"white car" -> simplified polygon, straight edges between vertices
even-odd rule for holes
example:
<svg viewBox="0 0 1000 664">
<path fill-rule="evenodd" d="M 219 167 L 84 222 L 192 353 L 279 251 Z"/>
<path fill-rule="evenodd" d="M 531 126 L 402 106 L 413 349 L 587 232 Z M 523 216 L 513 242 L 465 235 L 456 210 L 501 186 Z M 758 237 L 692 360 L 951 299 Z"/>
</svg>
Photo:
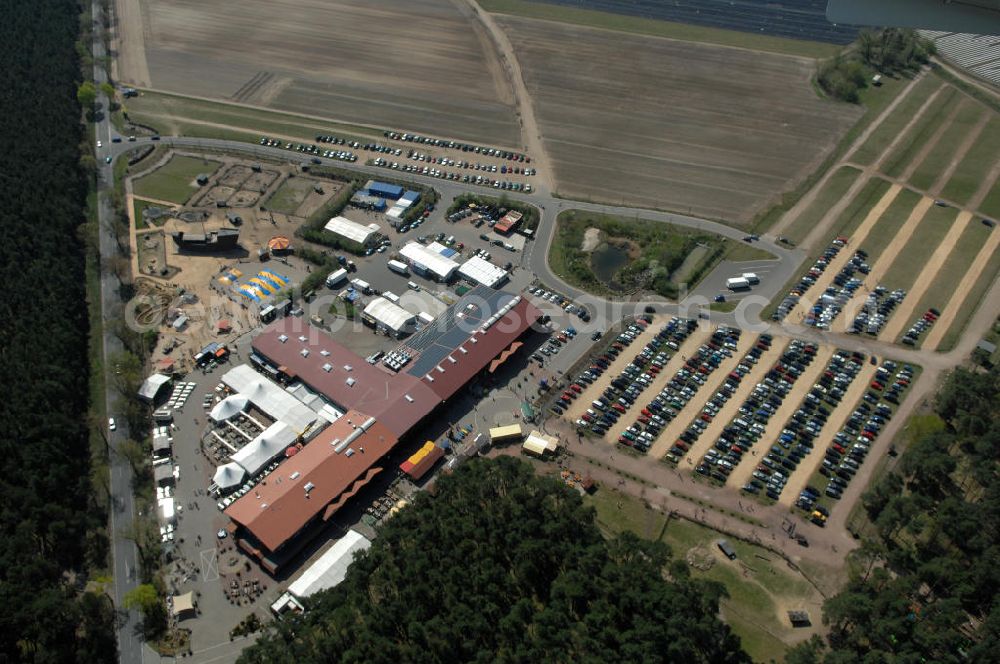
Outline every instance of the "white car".
<svg viewBox="0 0 1000 664">
<path fill-rule="evenodd" d="M 115 420 L 112 416 L 108 421 L 108 426 L 110 431 L 115 431 L 117 427 L 116 424 Z"/>
<path fill-rule="evenodd" d="M 103 146 L 102 141 L 98 140 L 96 143 L 96 147 L 98 148 L 102 148 Z"/>
</svg>

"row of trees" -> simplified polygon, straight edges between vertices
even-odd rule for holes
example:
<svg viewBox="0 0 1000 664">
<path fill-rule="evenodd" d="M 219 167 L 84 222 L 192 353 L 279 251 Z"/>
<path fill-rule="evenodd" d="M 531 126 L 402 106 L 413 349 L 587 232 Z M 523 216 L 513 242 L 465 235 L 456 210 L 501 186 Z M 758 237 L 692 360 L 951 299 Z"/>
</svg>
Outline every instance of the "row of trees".
<svg viewBox="0 0 1000 664">
<path fill-rule="evenodd" d="M 3 433 L 0 474 L 0 660 L 15 662 L 107 662 L 115 658 L 114 607 L 108 595 L 83 591 L 89 569 L 105 569 L 108 550 L 104 515 L 95 500 L 89 478 L 90 460 L 88 417 L 88 313 L 86 304 L 83 232 L 87 184 L 79 156 L 89 148 L 80 124 L 81 108 L 76 94 L 80 81 L 80 6 L 71 0 L 36 0 L 29 3 L 6 3 L 0 27 L 0 58 L 5 68 L 4 94 L 0 95 L 0 174 L 0 224 L 8 240 L 0 244 L 0 278 L 6 286 L 0 316 L 0 348 L 4 376 L 0 384 L 0 429 Z"/>
<path fill-rule="evenodd" d="M 425 492 L 387 524 L 369 551 L 355 560 L 341 585 L 310 598 L 306 614 L 281 620 L 241 656 L 243 662 L 565 662 L 749 662 L 737 639 L 717 617 L 722 588 L 719 584 L 690 578 L 685 561 L 673 559 L 665 545 L 626 535 L 606 542 L 595 524 L 593 510 L 585 506 L 579 495 L 554 479 L 536 477 L 528 464 L 509 456 L 492 460 L 474 459 L 451 475 L 439 478 L 435 496 Z"/>
<path fill-rule="evenodd" d="M 996 662 L 1000 652 L 1000 469 L 1000 368 L 987 372 L 957 369 L 938 394 L 935 411 L 940 420 L 923 418 L 911 422 L 919 431 L 896 469 L 879 480 L 863 498 L 865 509 L 878 534 L 853 554 L 856 571 L 845 589 L 825 603 L 823 620 L 831 627 L 827 644 L 816 639 L 793 652 L 794 662 L 824 661 L 830 664 L 865 661 Z"/>
</svg>

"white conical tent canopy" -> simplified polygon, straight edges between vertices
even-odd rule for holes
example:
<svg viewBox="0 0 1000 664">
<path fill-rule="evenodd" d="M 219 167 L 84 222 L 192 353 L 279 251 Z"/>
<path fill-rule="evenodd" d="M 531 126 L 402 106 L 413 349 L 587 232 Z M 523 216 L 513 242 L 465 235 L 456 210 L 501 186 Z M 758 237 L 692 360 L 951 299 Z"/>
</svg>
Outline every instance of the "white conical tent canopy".
<svg viewBox="0 0 1000 664">
<path fill-rule="evenodd" d="M 229 489 L 241 484 L 245 478 L 246 472 L 243 467 L 236 463 L 228 463 L 218 467 L 213 477 L 213 482 L 221 489 Z"/>
<path fill-rule="evenodd" d="M 230 419 L 245 409 L 250 401 L 247 397 L 240 394 L 235 394 L 224 399 L 220 402 L 210 411 L 209 415 L 213 421 L 218 422 L 224 421 Z"/>
</svg>

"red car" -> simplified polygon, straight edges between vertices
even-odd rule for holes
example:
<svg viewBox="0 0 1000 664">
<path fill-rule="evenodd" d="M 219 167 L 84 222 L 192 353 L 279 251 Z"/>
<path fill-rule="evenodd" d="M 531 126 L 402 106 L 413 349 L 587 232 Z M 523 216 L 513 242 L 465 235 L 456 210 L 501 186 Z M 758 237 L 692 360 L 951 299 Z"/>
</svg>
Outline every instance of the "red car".
<svg viewBox="0 0 1000 664">
<path fill-rule="evenodd" d="M 883 389 L 883 385 L 880 382 L 876 381 L 872 381 L 869 386 L 878 391 L 880 391 Z"/>
<path fill-rule="evenodd" d="M 579 385 L 575 383 L 574 383 L 569 386 L 573 391 L 577 393 L 581 393 L 583 388 Z"/>
<path fill-rule="evenodd" d="M 614 409 L 621 413 L 625 413 L 627 411 L 626 410 L 621 404 L 615 403 L 611 405 Z"/>
</svg>

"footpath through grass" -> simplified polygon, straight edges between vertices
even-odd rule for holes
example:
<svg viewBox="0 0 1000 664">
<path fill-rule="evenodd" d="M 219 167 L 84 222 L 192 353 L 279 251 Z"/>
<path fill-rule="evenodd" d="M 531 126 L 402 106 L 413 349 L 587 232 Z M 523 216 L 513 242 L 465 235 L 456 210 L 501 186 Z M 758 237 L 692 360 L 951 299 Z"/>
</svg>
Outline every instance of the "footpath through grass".
<svg viewBox="0 0 1000 664">
<path fill-rule="evenodd" d="M 919 223 L 886 272 L 881 282 L 888 289 L 902 288 L 908 291 L 912 288 L 914 281 L 947 233 L 957 216 L 957 211 L 953 208 L 944 208 L 932 205 Z"/>
<path fill-rule="evenodd" d="M 970 133 L 986 114 L 986 109 L 972 100 L 963 99 L 963 103 L 954 120 L 944 131 L 940 139 L 914 171 L 909 181 L 915 187 L 928 192 L 947 169 L 961 144 L 965 141 Z"/>
<path fill-rule="evenodd" d="M 922 197 L 911 190 L 903 189 L 884 212 L 867 236 L 856 248 L 861 248 L 868 253 L 868 263 L 873 266 L 885 249 L 894 238 L 909 216 L 913 209 Z"/>
<path fill-rule="evenodd" d="M 857 179 L 861 172 L 853 167 L 841 167 L 833 174 L 816 196 L 812 203 L 804 209 L 797 219 L 783 231 L 782 235 L 789 238 L 797 244 L 801 243 L 816 226 L 827 212 L 839 202 Z"/>
<path fill-rule="evenodd" d="M 912 318 L 916 318 L 932 307 L 943 311 L 968 269 L 972 266 L 972 262 L 986 241 L 992 231 L 984 225 L 973 219 L 960 236 L 953 250 L 948 256 L 915 308 Z M 927 337 L 926 332 L 921 338 L 921 342 Z M 900 339 L 906 330 L 904 329 L 899 335 Z M 907 325 L 913 322 L 907 320 Z"/>
<path fill-rule="evenodd" d="M 217 161 L 183 156 L 175 154 L 168 162 L 153 172 L 133 182 L 133 190 L 136 196 L 183 204 L 199 189 L 195 181 L 200 174 L 210 175 L 216 171 L 221 164 Z"/>
<path fill-rule="evenodd" d="M 979 207 L 979 211 L 995 220 L 1000 219 L 1000 177 L 995 182 Z"/>
<path fill-rule="evenodd" d="M 938 96 L 934 104 L 928 108 L 918 121 L 903 138 L 883 163 L 882 171 L 891 177 L 899 177 L 942 125 L 951 113 L 956 99 L 959 93 L 955 88 L 949 87 Z"/>
<path fill-rule="evenodd" d="M 966 154 L 943 189 L 942 196 L 961 205 L 966 205 L 978 190 L 984 178 L 1000 157 L 1000 116 L 994 115 L 987 124 L 971 148 Z M 1000 190 L 998 190 L 998 200 L 1000 200 Z"/>
<path fill-rule="evenodd" d="M 941 87 L 941 81 L 932 76 L 926 76 L 916 84 L 907 96 L 901 101 L 892 114 L 887 117 L 871 134 L 866 142 L 861 145 L 856 151 L 848 156 L 850 161 L 864 165 L 869 165 L 884 152 L 934 91 Z"/>
<path fill-rule="evenodd" d="M 994 252 L 980 278 L 975 281 L 968 294 L 964 299 L 957 315 L 942 338 L 937 350 L 944 352 L 954 348 L 965 329 L 970 319 L 980 306 L 983 298 L 993 283 L 1000 271 L 1000 252 Z M 1000 232 L 996 227 L 992 232 Z"/>
<path fill-rule="evenodd" d="M 524 0 L 479 0 L 483 9 L 492 13 L 509 14 L 523 17 L 561 22 L 584 26 L 687 41 L 707 43 L 810 58 L 832 57 L 844 47 L 831 44 L 760 35 L 751 33 L 671 22 L 667 21 L 585 9 L 574 8 L 542 2 L 531 2 Z"/>
</svg>

